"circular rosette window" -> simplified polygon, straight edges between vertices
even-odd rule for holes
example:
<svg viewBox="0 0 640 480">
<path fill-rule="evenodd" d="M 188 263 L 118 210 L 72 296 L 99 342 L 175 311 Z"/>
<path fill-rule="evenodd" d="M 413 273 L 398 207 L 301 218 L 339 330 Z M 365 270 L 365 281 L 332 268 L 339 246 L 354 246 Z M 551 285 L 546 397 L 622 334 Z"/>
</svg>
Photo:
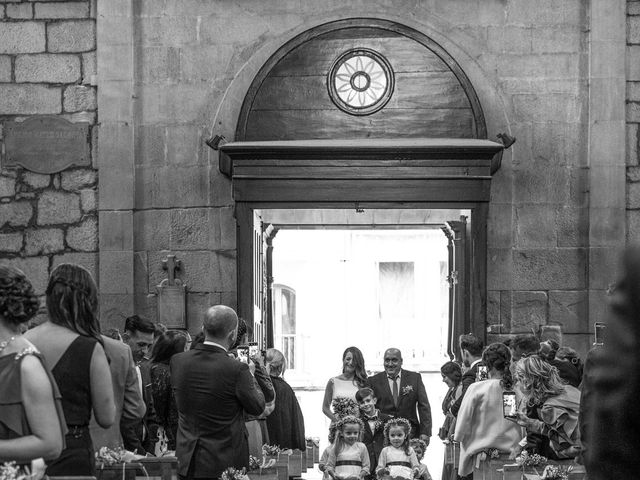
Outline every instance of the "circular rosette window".
<svg viewBox="0 0 640 480">
<path fill-rule="evenodd" d="M 330 97 L 337 107 L 346 112 L 353 115 L 368 115 L 381 109 L 389 100 L 394 90 L 394 79 L 393 72 L 389 63 L 381 54 L 369 49 L 354 49 L 346 52 L 336 59 L 329 71 L 327 82 Z"/>
</svg>

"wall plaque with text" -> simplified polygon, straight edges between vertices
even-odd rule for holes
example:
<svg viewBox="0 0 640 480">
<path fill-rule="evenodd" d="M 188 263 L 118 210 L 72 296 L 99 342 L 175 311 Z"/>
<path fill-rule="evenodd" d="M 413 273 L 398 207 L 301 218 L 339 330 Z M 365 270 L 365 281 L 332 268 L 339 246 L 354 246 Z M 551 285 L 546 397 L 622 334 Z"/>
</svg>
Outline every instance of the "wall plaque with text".
<svg viewBox="0 0 640 480">
<path fill-rule="evenodd" d="M 4 152 L 2 167 L 13 167 L 20 166 L 35 173 L 48 174 L 57 173 L 71 166 L 91 165 L 89 142 L 89 123 L 72 123 L 63 118 L 56 116 L 34 116 L 22 122 L 5 122 L 4 127 Z"/>
</svg>

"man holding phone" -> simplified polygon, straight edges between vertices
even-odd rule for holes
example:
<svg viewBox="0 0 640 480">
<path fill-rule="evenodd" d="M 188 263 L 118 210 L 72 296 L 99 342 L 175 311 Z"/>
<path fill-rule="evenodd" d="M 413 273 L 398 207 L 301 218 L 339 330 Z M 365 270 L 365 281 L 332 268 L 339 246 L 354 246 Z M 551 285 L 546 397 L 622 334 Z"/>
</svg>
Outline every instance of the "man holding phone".
<svg viewBox="0 0 640 480">
<path fill-rule="evenodd" d="M 179 462 L 179 479 L 216 478 L 229 466 L 248 467 L 249 455 L 246 428 L 244 422 L 244 412 L 255 415 L 261 414 L 265 407 L 265 398 L 250 370 L 251 366 L 228 357 L 228 349 L 236 342 L 238 318 L 234 310 L 226 306 L 218 305 L 209 308 L 204 315 L 203 328 L 206 340 L 189 351 L 172 356 L 170 365 L 172 385 L 174 389 L 179 418 L 176 452 Z"/>
</svg>

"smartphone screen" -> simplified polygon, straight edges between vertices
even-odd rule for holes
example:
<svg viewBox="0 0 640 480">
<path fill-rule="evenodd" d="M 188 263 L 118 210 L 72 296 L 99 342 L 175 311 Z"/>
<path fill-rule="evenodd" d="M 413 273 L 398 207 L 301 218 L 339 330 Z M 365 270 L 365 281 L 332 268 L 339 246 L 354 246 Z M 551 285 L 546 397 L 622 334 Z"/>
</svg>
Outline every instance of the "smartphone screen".
<svg viewBox="0 0 640 480">
<path fill-rule="evenodd" d="M 252 358 L 257 356 L 260 354 L 260 350 L 257 342 L 253 342 L 248 344 L 248 352 L 249 358 Z"/>
<path fill-rule="evenodd" d="M 604 344 L 604 337 L 606 326 L 604 323 L 600 322 L 595 322 L 594 325 L 595 338 L 594 342 L 594 346 L 603 346 Z"/>
<path fill-rule="evenodd" d="M 478 365 L 478 370 L 476 376 L 476 381 L 488 380 L 488 370 L 486 366 L 484 366 L 480 365 L 479 367 Z"/>
<path fill-rule="evenodd" d="M 244 363 L 249 363 L 249 346 L 245 345 L 242 345 L 237 347 L 237 355 L 239 360 Z"/>
<path fill-rule="evenodd" d="M 517 418 L 517 412 L 516 397 L 515 392 L 511 392 L 505 391 L 507 392 L 503 392 L 503 416 L 506 418 Z"/>
</svg>

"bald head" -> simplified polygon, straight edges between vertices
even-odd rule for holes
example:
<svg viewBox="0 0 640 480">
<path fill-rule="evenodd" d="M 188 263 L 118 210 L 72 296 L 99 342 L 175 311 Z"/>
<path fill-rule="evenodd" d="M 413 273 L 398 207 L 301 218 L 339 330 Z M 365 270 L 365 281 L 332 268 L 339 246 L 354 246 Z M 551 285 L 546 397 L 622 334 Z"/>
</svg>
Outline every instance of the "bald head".
<svg viewBox="0 0 640 480">
<path fill-rule="evenodd" d="M 208 340 L 227 345 L 231 345 L 235 339 L 238 322 L 238 317 L 234 310 L 229 307 L 221 305 L 217 305 L 209 308 L 204 315 L 203 327 L 207 341 Z"/>
</svg>

